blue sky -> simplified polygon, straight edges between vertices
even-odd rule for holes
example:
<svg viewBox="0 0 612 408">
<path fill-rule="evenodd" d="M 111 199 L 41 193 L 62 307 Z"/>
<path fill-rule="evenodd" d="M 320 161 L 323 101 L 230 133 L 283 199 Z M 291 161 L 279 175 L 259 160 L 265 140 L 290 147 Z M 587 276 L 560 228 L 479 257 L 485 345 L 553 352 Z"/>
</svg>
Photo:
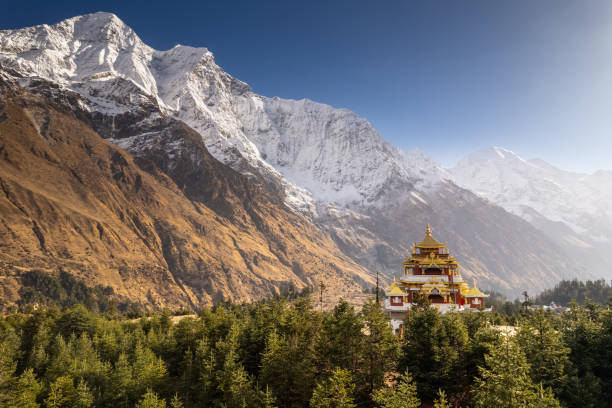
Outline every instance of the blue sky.
<svg viewBox="0 0 612 408">
<path fill-rule="evenodd" d="M 612 170 L 612 2 L 607 0 L 419 1 L 395 0 L 367 1 L 255 1 L 91 1 L 23 2 L 20 9 L 11 1 L 0 0 L 2 29 L 55 22 L 68 17 L 94 11 L 112 11 L 135 30 L 146 43 L 160 50 L 179 44 L 208 47 L 225 70 L 250 84 L 258 94 L 291 98 L 307 98 L 354 111 L 370 120 L 383 137 L 403 149 L 419 148 L 449 167 L 466 154 L 494 145 L 508 148 L 526 158 L 539 157 L 557 166 L 575 171 Z"/>
</svg>

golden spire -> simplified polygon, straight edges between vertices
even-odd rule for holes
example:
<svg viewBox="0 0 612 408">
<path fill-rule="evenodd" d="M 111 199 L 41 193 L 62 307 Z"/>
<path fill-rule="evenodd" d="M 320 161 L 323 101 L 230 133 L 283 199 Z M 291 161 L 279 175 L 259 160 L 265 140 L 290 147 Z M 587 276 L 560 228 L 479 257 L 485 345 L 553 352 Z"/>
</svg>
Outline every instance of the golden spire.
<svg viewBox="0 0 612 408">
<path fill-rule="evenodd" d="M 416 247 L 423 248 L 442 248 L 446 247 L 446 244 L 443 244 L 439 242 L 432 236 L 432 232 L 431 228 L 429 224 L 427 224 L 426 233 L 425 237 L 423 239 L 420 243 L 416 244 Z"/>
</svg>

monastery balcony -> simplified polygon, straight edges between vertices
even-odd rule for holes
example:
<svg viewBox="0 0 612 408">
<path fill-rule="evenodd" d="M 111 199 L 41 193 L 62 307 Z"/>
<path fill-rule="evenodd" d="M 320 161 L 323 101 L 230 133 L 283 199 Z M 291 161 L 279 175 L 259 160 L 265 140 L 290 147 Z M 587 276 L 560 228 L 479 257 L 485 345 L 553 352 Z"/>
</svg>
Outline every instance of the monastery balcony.
<svg viewBox="0 0 612 408">
<path fill-rule="evenodd" d="M 470 309 L 469 305 L 462 305 L 447 303 L 431 303 L 430 306 L 440 312 L 445 313 L 451 311 L 478 311 L 478 309 Z M 398 312 L 402 312 L 406 311 L 410 309 L 411 305 L 410 303 L 405 303 L 401 306 L 395 306 L 391 305 L 388 299 L 385 299 L 385 310 L 391 312 L 395 311 Z"/>
<path fill-rule="evenodd" d="M 409 309 L 410 305 L 410 303 L 404 303 L 403 305 L 399 306 L 391 305 L 389 299 L 385 299 L 385 309 L 389 311 L 405 311 Z"/>
<path fill-rule="evenodd" d="M 405 275 L 400 277 L 400 281 L 413 282 L 449 282 L 448 275 Z M 462 280 L 454 280 L 455 283 Z"/>
</svg>

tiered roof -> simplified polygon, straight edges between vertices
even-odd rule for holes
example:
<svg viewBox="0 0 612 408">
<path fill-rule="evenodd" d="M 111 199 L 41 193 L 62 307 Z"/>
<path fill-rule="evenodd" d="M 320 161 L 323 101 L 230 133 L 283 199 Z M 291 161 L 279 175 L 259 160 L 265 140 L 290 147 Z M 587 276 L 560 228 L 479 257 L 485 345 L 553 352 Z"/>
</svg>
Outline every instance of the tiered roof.
<svg viewBox="0 0 612 408">
<path fill-rule="evenodd" d="M 387 295 L 405 295 L 405 293 L 402 288 L 398 285 L 396 279 L 394 278 L 393 282 L 385 291 Z"/>
<path fill-rule="evenodd" d="M 479 290 L 476 286 L 476 284 L 474 280 L 473 285 L 473 286 L 464 292 L 463 290 L 461 294 L 465 297 L 487 297 L 490 295 L 485 294 Z"/>
<path fill-rule="evenodd" d="M 430 225 L 428 223 L 426 231 L 426 234 L 422 241 L 417 244 L 414 245 L 419 248 L 430 249 L 441 248 L 446 247 L 446 243 L 441 243 L 435 239 L 432 235 L 432 233 Z"/>
<path fill-rule="evenodd" d="M 440 275 L 429 275 L 425 274 L 417 275 L 406 272 L 399 282 L 394 278 L 393 283 L 384 291 L 390 296 L 406 295 L 406 289 L 419 290 L 423 293 L 428 294 L 435 290 L 440 294 L 445 295 L 460 292 L 463 297 L 473 298 L 489 296 L 479 290 L 474 283 L 471 288 L 461 276 L 458 262 L 446 247 L 447 243 L 441 243 L 433 237 L 430 225 L 427 226 L 425 237 L 418 243 L 413 243 L 412 256 L 407 257 L 404 263 L 404 268 L 413 267 L 443 269 L 448 272 L 440 273 Z M 434 250 L 430 251 L 416 251 L 416 248 Z"/>
</svg>

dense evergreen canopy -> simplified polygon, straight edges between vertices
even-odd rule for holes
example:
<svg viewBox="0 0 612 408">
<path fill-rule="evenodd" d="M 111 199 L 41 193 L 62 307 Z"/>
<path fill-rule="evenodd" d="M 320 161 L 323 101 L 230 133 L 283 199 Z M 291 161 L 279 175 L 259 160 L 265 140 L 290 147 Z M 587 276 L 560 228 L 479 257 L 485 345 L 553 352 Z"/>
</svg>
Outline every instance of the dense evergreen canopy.
<svg viewBox="0 0 612 408">
<path fill-rule="evenodd" d="M 584 304 L 587 298 L 597 303 L 605 304 L 612 300 L 612 284 L 607 282 L 603 279 L 592 281 L 588 280 L 585 282 L 575 280 L 563 280 L 556 285 L 553 289 L 546 289 L 535 298 L 535 304 L 549 305 L 552 301 L 558 305 L 565 306 L 569 305 L 572 301 L 576 301 L 580 304 Z"/>
<path fill-rule="evenodd" d="M 524 309 L 512 316 L 489 313 L 449 313 L 442 316 L 429 307 L 417 306 L 406 315 L 404 339 L 394 337 L 381 307 L 371 300 L 359 313 L 343 300 L 330 312 L 315 311 L 308 295 L 290 300 L 283 298 L 255 304 L 221 304 L 201 311 L 198 316 L 172 320 L 170 313 L 156 313 L 135 320 L 112 311 L 102 315 L 79 305 L 64 309 L 42 308 L 30 314 L 10 314 L 0 321 L 0 407 L 201 407 L 418 407 L 423 401 L 439 407 L 462 406 L 489 407 L 602 407 L 612 398 L 612 310 L 590 302 L 585 306 L 574 305 L 562 315 Z M 519 327 L 515 336 L 504 335 L 492 325 L 512 323 Z"/>
</svg>

